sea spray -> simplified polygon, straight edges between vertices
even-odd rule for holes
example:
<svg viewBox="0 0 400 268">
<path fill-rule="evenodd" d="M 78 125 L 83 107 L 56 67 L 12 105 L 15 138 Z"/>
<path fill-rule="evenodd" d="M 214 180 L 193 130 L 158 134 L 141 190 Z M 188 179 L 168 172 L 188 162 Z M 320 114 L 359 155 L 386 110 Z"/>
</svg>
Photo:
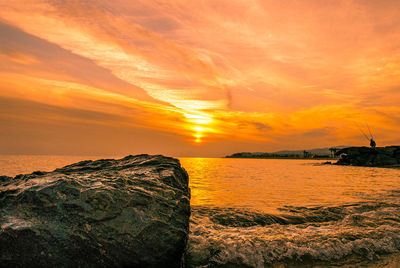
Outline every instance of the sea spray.
<svg viewBox="0 0 400 268">
<path fill-rule="evenodd" d="M 345 264 L 347 260 L 353 264 L 364 260 L 375 261 L 383 255 L 398 252 L 400 248 L 400 206 L 396 204 L 382 203 L 359 203 L 349 205 L 333 207 L 305 208 L 281 208 L 288 213 L 280 215 L 273 215 L 247 210 L 242 210 L 237 217 L 226 208 L 219 208 L 193 207 L 188 250 L 190 267 L 228 265 L 238 266 L 261 267 L 278 263 L 325 263 L 326 265 L 341 262 Z M 266 219 L 296 219 L 292 222 L 266 221 L 260 221 L 260 217 Z M 228 220 L 224 223 L 214 216 L 217 212 L 221 215 L 227 213 Z M 326 211 L 335 211 L 336 216 L 331 218 L 326 217 Z M 246 214 L 249 221 L 243 220 Z M 238 212 L 237 208 L 231 210 Z M 302 218 L 304 222 L 298 222 Z"/>
</svg>

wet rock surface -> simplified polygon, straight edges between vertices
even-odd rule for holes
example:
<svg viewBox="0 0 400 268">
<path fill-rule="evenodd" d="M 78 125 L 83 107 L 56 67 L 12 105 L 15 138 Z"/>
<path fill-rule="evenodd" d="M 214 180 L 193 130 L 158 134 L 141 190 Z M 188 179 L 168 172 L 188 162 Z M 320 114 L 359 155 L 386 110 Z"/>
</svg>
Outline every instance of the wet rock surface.
<svg viewBox="0 0 400 268">
<path fill-rule="evenodd" d="M 93 267 L 103 266 L 114 267 L 177 267 L 181 266 L 188 237 L 190 210 L 190 191 L 188 187 L 188 175 L 176 159 L 160 156 L 138 155 L 116 160 L 112 159 L 92 161 L 84 161 L 57 169 L 52 172 L 35 172 L 25 175 L 19 175 L 13 178 L 4 176 L 0 176 L 0 266 Z"/>
<path fill-rule="evenodd" d="M 400 167 L 400 146 L 388 146 L 386 147 L 378 147 L 374 148 L 370 147 L 350 147 L 342 149 L 336 152 L 336 156 L 342 156 L 336 164 L 341 165 L 367 166 L 376 167 Z"/>
</svg>

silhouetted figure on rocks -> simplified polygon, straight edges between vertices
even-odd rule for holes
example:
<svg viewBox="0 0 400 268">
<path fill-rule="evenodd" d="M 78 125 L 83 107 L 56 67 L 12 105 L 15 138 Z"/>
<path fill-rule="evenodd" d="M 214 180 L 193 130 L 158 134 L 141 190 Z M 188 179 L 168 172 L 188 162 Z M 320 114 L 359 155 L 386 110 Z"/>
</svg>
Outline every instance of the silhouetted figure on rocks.
<svg viewBox="0 0 400 268">
<path fill-rule="evenodd" d="M 376 143 L 373 136 L 370 128 L 368 124 L 366 124 L 367 128 L 368 128 L 369 136 L 364 132 L 358 124 L 356 124 L 358 128 L 365 138 L 370 141 L 370 145 L 373 149 L 374 148 L 376 147 Z"/>
<path fill-rule="evenodd" d="M 374 148 L 376 147 L 376 143 L 372 137 L 370 140 L 370 146 Z"/>
</svg>

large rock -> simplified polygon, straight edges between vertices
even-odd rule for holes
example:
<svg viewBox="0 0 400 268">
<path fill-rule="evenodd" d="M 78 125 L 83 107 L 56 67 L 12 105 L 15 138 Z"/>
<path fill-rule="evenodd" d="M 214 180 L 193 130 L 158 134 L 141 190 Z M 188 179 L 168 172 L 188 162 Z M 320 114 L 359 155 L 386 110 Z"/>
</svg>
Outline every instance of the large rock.
<svg viewBox="0 0 400 268">
<path fill-rule="evenodd" d="M 342 165 L 369 166 L 382 167 L 395 167 L 400 166 L 400 146 L 388 146 L 386 147 L 378 147 L 374 148 L 368 147 L 351 147 L 345 148 L 336 152 L 336 155 L 341 156 L 340 160 L 335 164 Z"/>
<path fill-rule="evenodd" d="M 188 187 L 188 175 L 176 159 L 161 156 L 137 155 L 115 160 L 84 161 L 61 168 L 51 172 L 37 172 L 27 175 L 19 175 L 14 178 L 0 176 L 0 266 L 89 267 L 107 266 L 112 267 L 181 267 L 188 234 L 190 210 L 190 191 Z"/>
</svg>

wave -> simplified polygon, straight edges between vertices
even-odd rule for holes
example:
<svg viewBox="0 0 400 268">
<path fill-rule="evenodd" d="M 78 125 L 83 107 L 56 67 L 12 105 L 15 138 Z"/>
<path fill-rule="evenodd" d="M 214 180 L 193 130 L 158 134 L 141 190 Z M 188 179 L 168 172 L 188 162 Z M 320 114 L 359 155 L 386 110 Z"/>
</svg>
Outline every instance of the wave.
<svg viewBox="0 0 400 268">
<path fill-rule="evenodd" d="M 281 264 L 286 266 L 303 264 L 303 265 L 319 263 L 324 266 L 352 264 L 365 262 L 372 263 L 382 260 L 382 256 L 399 252 L 400 248 L 400 205 L 392 203 L 374 202 L 359 203 L 328 207 L 284 207 L 280 209 L 283 214 L 270 214 L 246 209 L 193 206 L 188 247 L 188 257 L 189 267 L 213 267 L 217 266 L 234 267 L 262 267 Z M 400 264 L 400 257 L 396 255 L 395 260 Z"/>
</svg>

